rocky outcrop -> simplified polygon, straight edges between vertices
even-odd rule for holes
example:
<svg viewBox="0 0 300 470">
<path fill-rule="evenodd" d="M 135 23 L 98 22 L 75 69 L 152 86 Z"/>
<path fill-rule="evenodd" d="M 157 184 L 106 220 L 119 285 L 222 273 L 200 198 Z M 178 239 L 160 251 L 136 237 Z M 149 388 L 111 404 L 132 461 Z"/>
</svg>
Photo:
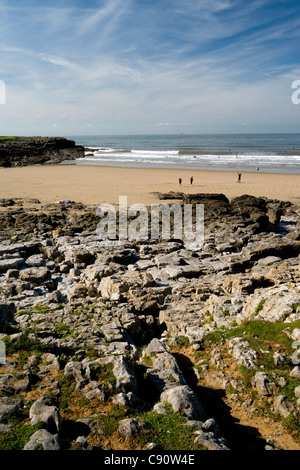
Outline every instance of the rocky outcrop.
<svg viewBox="0 0 300 470">
<path fill-rule="evenodd" d="M 13 140 L 0 140 L 0 166 L 8 167 L 15 166 L 22 166 L 40 164 L 57 164 L 66 160 L 73 160 L 84 156 L 84 147 L 76 145 L 75 141 L 60 137 L 17 137 Z"/>
<path fill-rule="evenodd" d="M 206 195 L 205 243 L 201 249 L 191 247 L 182 240 L 152 240 L 136 242 L 98 239 L 96 209 L 79 204 L 42 206 L 37 200 L 31 201 L 32 210 L 22 206 L 22 201 L 2 200 L 3 210 L 0 215 L 0 340 L 5 341 L 9 356 L 0 374 L 0 425 L 5 433 L 15 417 L 26 416 L 33 425 L 42 421 L 44 428 L 33 435 L 24 448 L 62 449 L 67 438 L 87 448 L 93 448 L 93 441 L 109 447 L 103 436 L 109 409 L 114 405 L 125 410 L 116 431 L 125 444 L 138 435 L 147 441 L 145 448 L 153 448 L 154 443 L 146 440 L 151 428 L 144 417 L 139 416 L 138 410 L 150 409 L 162 418 L 172 411 L 185 420 L 194 430 L 194 447 L 212 450 L 238 449 L 239 445 L 227 431 L 227 426 L 214 415 L 215 408 L 212 384 L 217 384 L 228 400 L 243 403 L 249 417 L 261 399 L 269 401 L 270 413 L 298 422 L 300 406 L 299 391 L 300 369 L 296 346 L 300 340 L 299 207 L 285 203 L 247 196 L 230 201 L 220 197 Z M 76 393 L 83 402 L 93 403 L 93 416 L 87 415 L 77 406 L 76 411 L 83 414 L 73 419 L 63 417 L 64 392 L 69 408 Z M 260 329 L 247 331 L 250 324 L 266 327 L 267 331 L 283 325 L 278 338 L 269 334 L 266 342 Z M 177 353 L 180 344 L 188 344 L 189 359 L 182 353 Z M 247 371 L 247 387 L 239 374 L 242 369 Z M 209 217 L 218 210 L 223 214 L 219 217 Z M 21 359 L 22 344 L 28 354 Z M 204 196 L 197 196 L 197 202 L 205 200 Z M 30 394 L 34 389 L 34 404 Z"/>
</svg>

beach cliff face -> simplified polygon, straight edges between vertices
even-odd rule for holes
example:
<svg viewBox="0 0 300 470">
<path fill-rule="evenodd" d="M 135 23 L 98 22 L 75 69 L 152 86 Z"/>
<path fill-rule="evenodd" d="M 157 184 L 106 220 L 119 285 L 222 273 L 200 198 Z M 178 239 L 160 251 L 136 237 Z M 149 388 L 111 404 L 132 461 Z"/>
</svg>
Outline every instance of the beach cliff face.
<svg viewBox="0 0 300 470">
<path fill-rule="evenodd" d="M 77 158 L 84 156 L 84 147 L 76 145 L 75 141 L 60 137 L 17 137 L 13 138 L 0 138 L 0 166 L 6 167 L 17 166 L 22 166 L 40 164 L 58 164 L 65 160 L 74 160 Z"/>
<path fill-rule="evenodd" d="M 182 449 L 181 434 L 189 430 L 192 449 L 227 450 L 300 449 L 299 437 L 300 379 L 299 353 L 300 333 L 299 259 L 300 251 L 300 207 L 286 202 L 245 196 L 229 200 L 222 195 L 197 194 L 183 199 L 204 203 L 205 209 L 205 242 L 200 250 L 192 250 L 180 239 L 134 241 L 99 240 L 96 231 L 97 224 L 96 209 L 79 203 L 42 205 L 38 200 L 0 199 L 0 343 L 5 361 L 0 371 L 0 445 L 8 449 L 17 421 L 30 420 L 32 433 L 18 443 L 18 448 L 63 450 L 72 448 L 93 450 L 132 449 Z M 160 200 L 172 195 L 158 194 Z M 43 429 L 34 427 L 42 421 Z"/>
</svg>

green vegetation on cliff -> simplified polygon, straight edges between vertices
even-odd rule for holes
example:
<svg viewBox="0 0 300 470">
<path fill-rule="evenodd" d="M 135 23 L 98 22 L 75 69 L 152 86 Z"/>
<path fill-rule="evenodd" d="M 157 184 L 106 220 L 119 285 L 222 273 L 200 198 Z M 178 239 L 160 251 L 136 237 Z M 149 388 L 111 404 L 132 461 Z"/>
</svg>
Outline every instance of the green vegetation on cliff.
<svg viewBox="0 0 300 470">
<path fill-rule="evenodd" d="M 0 136 L 0 141 L 2 142 L 6 142 L 18 140 L 20 138 L 17 136 Z"/>
</svg>

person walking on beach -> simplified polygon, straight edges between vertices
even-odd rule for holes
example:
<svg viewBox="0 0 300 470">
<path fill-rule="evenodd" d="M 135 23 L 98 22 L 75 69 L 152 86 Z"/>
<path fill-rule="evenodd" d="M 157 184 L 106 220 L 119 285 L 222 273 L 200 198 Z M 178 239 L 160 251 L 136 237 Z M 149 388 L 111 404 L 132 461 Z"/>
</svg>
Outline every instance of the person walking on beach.
<svg viewBox="0 0 300 470">
<path fill-rule="evenodd" d="M 193 175 L 190 179 L 190 183 L 192 186 L 193 182 Z"/>
<path fill-rule="evenodd" d="M 179 185 L 181 185 L 182 181 L 182 178 L 178 178 L 180 179 L 177 181 L 179 181 Z"/>
<path fill-rule="evenodd" d="M 238 173 L 238 182 L 241 182 L 241 179 L 242 173 Z"/>
</svg>

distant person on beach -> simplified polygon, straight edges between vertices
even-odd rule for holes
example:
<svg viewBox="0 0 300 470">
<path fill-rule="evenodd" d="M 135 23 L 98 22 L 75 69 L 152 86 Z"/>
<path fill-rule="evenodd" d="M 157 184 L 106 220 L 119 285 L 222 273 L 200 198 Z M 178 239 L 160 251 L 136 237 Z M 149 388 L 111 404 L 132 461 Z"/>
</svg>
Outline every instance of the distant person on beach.
<svg viewBox="0 0 300 470">
<path fill-rule="evenodd" d="M 241 179 L 242 173 L 238 173 L 238 182 L 241 182 Z"/>
<path fill-rule="evenodd" d="M 259 171 L 259 167 L 255 170 L 258 171 Z"/>
<path fill-rule="evenodd" d="M 192 186 L 193 182 L 193 175 L 190 179 L 190 183 Z"/>
<path fill-rule="evenodd" d="M 179 181 L 179 185 L 181 185 L 182 181 L 182 178 L 178 178 L 180 179 L 177 181 Z"/>
</svg>

